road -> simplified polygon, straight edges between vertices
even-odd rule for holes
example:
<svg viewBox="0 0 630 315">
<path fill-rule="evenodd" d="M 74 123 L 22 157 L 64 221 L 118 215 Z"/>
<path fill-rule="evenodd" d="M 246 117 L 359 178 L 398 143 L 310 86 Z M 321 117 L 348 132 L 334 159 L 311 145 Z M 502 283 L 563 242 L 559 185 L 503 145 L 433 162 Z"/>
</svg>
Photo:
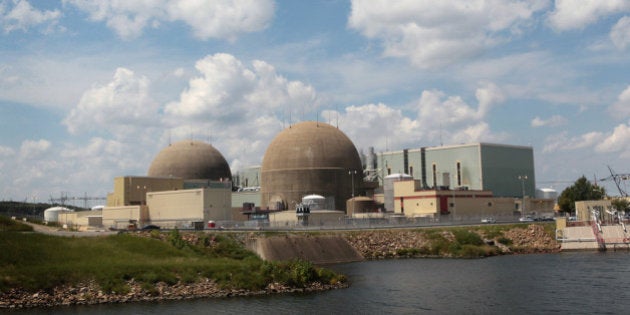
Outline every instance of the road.
<svg viewBox="0 0 630 315">
<path fill-rule="evenodd" d="M 70 231 L 62 229 L 58 227 L 54 227 L 37 224 L 26 221 L 22 223 L 32 226 L 35 232 L 51 235 L 69 237 L 91 237 L 106 236 L 111 235 L 119 233 L 115 231 Z"/>
</svg>

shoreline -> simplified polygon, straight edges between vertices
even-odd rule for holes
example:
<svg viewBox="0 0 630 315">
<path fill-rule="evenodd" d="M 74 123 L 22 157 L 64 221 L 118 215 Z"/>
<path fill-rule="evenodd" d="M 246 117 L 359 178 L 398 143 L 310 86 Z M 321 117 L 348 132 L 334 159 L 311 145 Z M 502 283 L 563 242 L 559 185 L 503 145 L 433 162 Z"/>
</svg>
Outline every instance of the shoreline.
<svg viewBox="0 0 630 315">
<path fill-rule="evenodd" d="M 73 286 L 64 286 L 55 288 L 50 292 L 39 290 L 34 292 L 18 289 L 12 289 L 5 293 L 0 293 L 0 309 L 13 309 L 42 308 L 66 306 L 126 303 L 185 300 L 208 298 L 223 298 L 268 295 L 272 294 L 303 293 L 317 292 L 347 288 L 347 282 L 330 285 L 324 285 L 318 282 L 314 282 L 303 288 L 291 287 L 277 283 L 269 284 L 265 289 L 254 291 L 242 289 L 222 289 L 211 279 L 206 278 L 194 283 L 180 283 L 169 285 L 163 282 L 155 283 L 155 290 L 146 290 L 138 283 L 132 280 L 128 281 L 130 292 L 124 294 L 110 293 L 104 293 L 94 281 Z"/>
<path fill-rule="evenodd" d="M 268 284 L 266 288 L 254 291 L 243 289 L 223 289 L 210 278 L 199 278 L 196 282 L 188 283 L 179 282 L 172 285 L 161 282 L 154 283 L 149 289 L 132 279 L 127 281 L 129 292 L 121 294 L 103 292 L 94 281 L 85 282 L 70 286 L 55 287 L 51 290 L 31 292 L 21 289 L 11 289 L 6 292 L 0 292 L 0 309 L 21 309 L 37 307 L 50 307 L 76 305 L 90 305 L 110 303 L 123 303 L 194 299 L 201 298 L 219 298 L 241 296 L 253 296 L 288 293 L 318 292 L 350 287 L 348 281 L 339 282 L 331 285 L 324 285 L 318 282 L 311 283 L 304 287 L 291 287 L 277 283 Z M 502 235 L 512 240 L 512 246 L 508 247 L 497 241 L 497 237 L 483 237 L 486 247 L 493 248 L 486 255 L 475 257 L 456 257 L 445 253 L 436 255 L 424 252 L 418 249 L 430 247 L 430 240 L 419 230 L 370 230 L 358 232 L 347 232 L 340 235 L 366 260 L 375 260 L 409 258 L 419 259 L 432 258 L 472 259 L 503 255 L 547 253 L 560 253 L 560 245 L 548 234 L 541 225 L 532 224 L 507 230 Z M 197 242 L 193 234 L 184 234 L 182 238 L 188 242 Z M 443 231 L 439 234 L 448 239 L 453 237 L 452 232 Z M 139 232 L 138 237 L 148 237 Z M 268 237 L 262 234 L 255 237 Z"/>
</svg>

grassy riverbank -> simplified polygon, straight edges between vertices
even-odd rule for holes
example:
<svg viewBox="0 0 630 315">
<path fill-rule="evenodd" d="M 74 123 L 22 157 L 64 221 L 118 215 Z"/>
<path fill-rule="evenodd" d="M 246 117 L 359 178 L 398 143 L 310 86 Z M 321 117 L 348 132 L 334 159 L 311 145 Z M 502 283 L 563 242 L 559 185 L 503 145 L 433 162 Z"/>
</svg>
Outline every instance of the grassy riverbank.
<svg viewBox="0 0 630 315">
<path fill-rule="evenodd" d="M 210 279 L 218 284 L 221 288 L 232 289 L 259 290 L 273 283 L 294 287 L 304 287 L 313 282 L 328 284 L 344 281 L 343 277 L 325 269 L 318 268 L 306 261 L 294 261 L 279 263 L 263 261 L 253 253 L 244 249 L 240 243 L 226 234 L 214 234 L 195 233 L 194 240 L 184 239 L 178 231 L 163 233 L 154 232 L 143 237 L 126 234 L 89 238 L 59 237 L 33 233 L 13 232 L 17 230 L 29 230 L 19 223 L 3 220 L 0 226 L 0 293 L 16 288 L 32 292 L 93 281 L 106 293 L 125 293 L 130 290 L 129 281 L 140 283 L 143 289 L 150 293 L 159 282 L 173 285 L 177 283 L 193 283 L 202 279 Z"/>
</svg>

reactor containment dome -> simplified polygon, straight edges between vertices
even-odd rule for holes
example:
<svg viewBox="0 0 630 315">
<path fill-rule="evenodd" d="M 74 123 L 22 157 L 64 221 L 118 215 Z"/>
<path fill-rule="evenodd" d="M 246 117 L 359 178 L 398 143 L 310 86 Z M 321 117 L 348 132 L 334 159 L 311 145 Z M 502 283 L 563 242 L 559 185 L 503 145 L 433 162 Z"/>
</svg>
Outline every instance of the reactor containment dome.
<svg viewBox="0 0 630 315">
<path fill-rule="evenodd" d="M 218 181 L 231 180 L 231 170 L 226 160 L 220 152 L 211 145 L 202 141 L 184 140 L 172 144 L 160 151 L 154 159 L 149 168 L 148 172 L 148 176 L 153 177 L 174 177 L 181 178 L 185 180 L 209 180 Z"/>
<path fill-rule="evenodd" d="M 349 138 L 337 128 L 326 123 L 310 121 L 298 123 L 283 130 L 274 138 L 266 150 L 261 168 L 261 200 L 262 206 L 274 210 L 295 209 L 304 196 L 315 194 L 325 197 L 331 210 L 346 210 L 346 200 L 360 191 L 363 176 L 362 165 L 357 149 Z"/>
</svg>

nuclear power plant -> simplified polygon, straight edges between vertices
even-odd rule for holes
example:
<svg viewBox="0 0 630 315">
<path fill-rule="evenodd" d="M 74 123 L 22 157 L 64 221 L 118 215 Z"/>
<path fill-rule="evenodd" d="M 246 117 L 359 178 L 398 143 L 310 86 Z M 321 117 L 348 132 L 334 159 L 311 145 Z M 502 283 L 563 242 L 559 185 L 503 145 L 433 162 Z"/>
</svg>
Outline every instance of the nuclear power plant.
<svg viewBox="0 0 630 315">
<path fill-rule="evenodd" d="M 115 178 L 113 190 L 107 197 L 107 204 L 102 210 L 59 213 L 58 221 L 75 227 L 121 229 L 133 229 L 147 226 L 200 229 L 222 227 L 283 227 L 341 225 L 368 220 L 372 222 L 393 222 L 427 220 L 434 222 L 476 219 L 489 216 L 508 220 L 529 215 L 553 214 L 555 199 L 536 198 L 533 148 L 529 147 L 482 143 L 416 148 L 376 153 L 371 147 L 366 154 L 359 152 L 352 141 L 339 128 L 322 122 L 308 121 L 290 125 L 274 137 L 261 160 L 261 165 L 237 171 L 233 176 L 228 163 L 219 150 L 202 141 L 184 140 L 169 145 L 158 152 L 150 165 L 146 176 L 123 176 Z"/>
</svg>

